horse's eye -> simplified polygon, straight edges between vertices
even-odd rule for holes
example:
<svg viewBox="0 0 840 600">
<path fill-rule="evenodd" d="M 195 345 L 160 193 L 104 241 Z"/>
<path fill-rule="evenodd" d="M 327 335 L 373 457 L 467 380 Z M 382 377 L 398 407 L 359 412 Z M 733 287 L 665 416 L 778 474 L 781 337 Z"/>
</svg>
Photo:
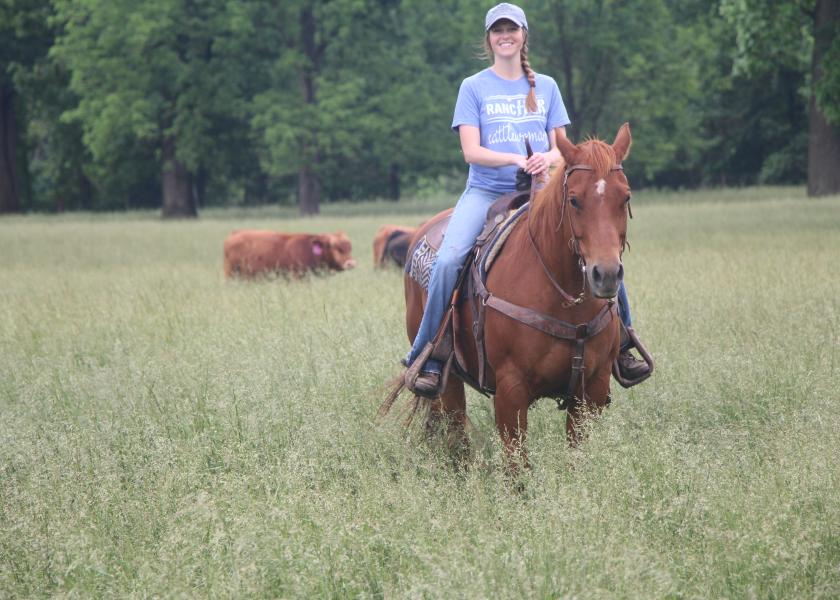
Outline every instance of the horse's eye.
<svg viewBox="0 0 840 600">
<path fill-rule="evenodd" d="M 570 202 L 574 208 L 580 209 L 581 208 L 580 204 L 575 196 L 570 197 Z"/>
</svg>

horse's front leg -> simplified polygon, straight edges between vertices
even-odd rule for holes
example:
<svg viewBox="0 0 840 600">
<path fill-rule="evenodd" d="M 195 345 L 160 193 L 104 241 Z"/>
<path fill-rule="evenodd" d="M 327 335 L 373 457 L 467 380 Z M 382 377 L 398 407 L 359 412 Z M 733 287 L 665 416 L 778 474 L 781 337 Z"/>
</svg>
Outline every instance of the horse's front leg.
<svg viewBox="0 0 840 600">
<path fill-rule="evenodd" d="M 567 409 L 566 429 L 568 442 L 571 447 L 576 447 L 583 439 L 585 432 L 585 426 L 587 419 L 598 415 L 608 403 L 610 387 L 610 370 L 603 370 L 586 382 L 586 390 L 585 399 L 577 401 Z M 577 389 L 577 394 L 580 399 L 581 390 Z"/>
<path fill-rule="evenodd" d="M 495 414 L 497 429 L 504 445 L 509 467 L 513 473 L 517 470 L 517 457 L 525 467 L 529 467 L 525 447 L 528 419 L 528 410 L 531 400 L 530 393 L 522 378 L 497 372 L 497 389 L 494 399 Z"/>
</svg>

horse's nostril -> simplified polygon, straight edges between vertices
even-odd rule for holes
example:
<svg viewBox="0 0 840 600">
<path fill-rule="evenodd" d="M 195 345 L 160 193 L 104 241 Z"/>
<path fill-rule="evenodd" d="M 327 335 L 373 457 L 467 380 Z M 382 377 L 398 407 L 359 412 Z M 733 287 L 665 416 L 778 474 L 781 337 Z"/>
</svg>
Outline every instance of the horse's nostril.
<svg viewBox="0 0 840 600">
<path fill-rule="evenodd" d="M 592 274 L 594 282 L 599 283 L 600 283 L 602 279 L 602 275 L 600 270 L 597 265 L 594 265 L 592 270 Z"/>
<path fill-rule="evenodd" d="M 619 281 L 623 280 L 623 276 L 624 272 L 623 264 L 620 264 L 617 275 Z"/>
</svg>

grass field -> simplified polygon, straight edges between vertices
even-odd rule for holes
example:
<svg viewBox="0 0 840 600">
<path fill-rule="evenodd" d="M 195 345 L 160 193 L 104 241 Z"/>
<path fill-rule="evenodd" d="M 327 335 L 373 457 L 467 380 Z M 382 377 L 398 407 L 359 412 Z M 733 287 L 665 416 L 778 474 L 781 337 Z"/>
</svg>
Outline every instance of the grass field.
<svg viewBox="0 0 840 600">
<path fill-rule="evenodd" d="M 840 598 L 840 197 L 810 201 L 799 188 L 636 195 L 625 269 L 636 327 L 657 359 L 657 373 L 632 391 L 614 386 L 614 401 L 577 451 L 564 443 L 564 416 L 549 399 L 537 403 L 531 414 L 529 447 L 533 470 L 522 476 L 524 490 L 515 494 L 506 478 L 489 400 L 470 394 L 473 454 L 467 470 L 452 470 L 445 451 L 392 420 L 377 424 L 373 417 L 406 349 L 401 274 L 372 269 L 371 235 L 382 222 L 415 224 L 454 197 L 405 204 L 327 205 L 321 217 L 301 221 L 286 209 L 207 210 L 197 222 L 161 222 L 152 214 L 6 217 L 0 226 L 0 598 L 61 597 L 462 598 Z M 348 232 L 360 267 L 351 272 L 296 281 L 224 282 L 221 273 L 221 243 L 231 228 Z"/>
</svg>

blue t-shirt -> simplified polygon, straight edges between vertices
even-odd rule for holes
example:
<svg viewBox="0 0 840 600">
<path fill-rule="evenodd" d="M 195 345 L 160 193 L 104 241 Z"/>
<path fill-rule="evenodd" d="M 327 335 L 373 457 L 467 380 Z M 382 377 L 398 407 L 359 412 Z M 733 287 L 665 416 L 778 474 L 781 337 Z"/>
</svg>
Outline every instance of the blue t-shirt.
<svg viewBox="0 0 840 600">
<path fill-rule="evenodd" d="M 570 121 L 558 87 L 553 78 L 537 73 L 535 90 L 537 102 L 537 113 L 528 112 L 525 104 L 530 88 L 526 75 L 514 81 L 503 79 L 488 68 L 467 78 L 462 82 L 456 103 L 452 125 L 453 130 L 457 131 L 460 124 L 478 127 L 480 131 L 480 146 L 495 151 L 526 155 L 524 139 L 528 138 L 534 152 L 545 152 L 550 149 L 548 134 L 551 130 L 568 125 Z M 515 190 L 516 165 L 500 167 L 487 167 L 470 163 L 468 185 L 490 190 L 500 194 Z"/>
</svg>

